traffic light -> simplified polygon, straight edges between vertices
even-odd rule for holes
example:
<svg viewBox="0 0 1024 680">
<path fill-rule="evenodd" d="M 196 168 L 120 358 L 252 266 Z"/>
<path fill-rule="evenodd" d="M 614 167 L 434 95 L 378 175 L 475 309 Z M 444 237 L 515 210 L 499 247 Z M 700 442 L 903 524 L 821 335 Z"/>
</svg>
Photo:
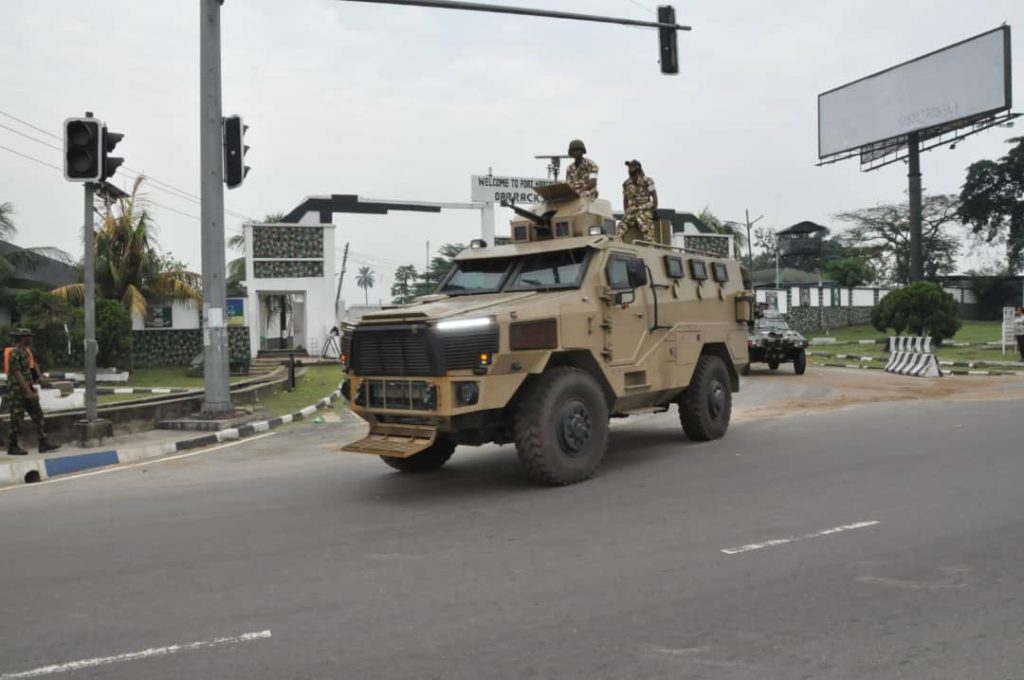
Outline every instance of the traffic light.
<svg viewBox="0 0 1024 680">
<path fill-rule="evenodd" d="M 223 118 L 223 143 L 224 151 L 223 166 L 224 182 L 229 189 L 238 187 L 242 184 L 250 169 L 245 163 L 245 155 L 249 148 L 244 143 L 244 136 L 248 127 L 244 125 L 241 116 L 233 115 Z"/>
<path fill-rule="evenodd" d="M 124 137 L 123 133 L 109 132 L 104 124 L 102 131 L 103 145 L 102 164 L 103 170 L 101 180 L 106 180 L 114 174 L 119 166 L 123 165 L 124 159 L 120 157 L 113 157 L 109 156 L 116 146 Z"/>
<path fill-rule="evenodd" d="M 90 118 L 67 118 L 64 123 L 64 172 L 66 180 L 78 182 L 95 182 L 101 180 L 103 163 L 103 130 L 101 121 Z"/>
<path fill-rule="evenodd" d="M 677 30 L 673 28 L 659 28 L 659 40 L 661 73 L 673 75 L 679 73 L 677 45 Z M 675 9 L 669 5 L 657 7 L 658 23 L 676 25 Z"/>
</svg>

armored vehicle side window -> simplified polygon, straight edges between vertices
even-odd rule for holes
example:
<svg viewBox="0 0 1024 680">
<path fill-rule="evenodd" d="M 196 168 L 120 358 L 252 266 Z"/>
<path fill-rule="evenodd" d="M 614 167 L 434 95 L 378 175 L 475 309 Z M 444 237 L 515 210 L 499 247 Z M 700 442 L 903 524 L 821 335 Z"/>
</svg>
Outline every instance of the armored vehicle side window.
<svg viewBox="0 0 1024 680">
<path fill-rule="evenodd" d="M 457 262 L 448 276 L 439 288 L 439 292 L 454 295 L 476 294 L 494 292 L 499 290 L 504 280 L 512 262 L 510 258 L 496 259 L 470 260 Z"/>
<path fill-rule="evenodd" d="M 727 282 L 729 279 L 727 267 L 724 263 L 716 262 L 712 264 L 713 278 L 718 282 Z"/>
<path fill-rule="evenodd" d="M 630 290 L 630 283 L 629 270 L 626 265 L 626 257 L 609 257 L 607 266 L 604 267 L 604 273 L 608 279 L 608 287 L 615 291 L 626 291 Z"/>
<path fill-rule="evenodd" d="M 540 253 L 522 258 L 508 287 L 509 290 L 543 290 L 579 287 L 589 258 L 588 249 L 575 249 Z"/>
<path fill-rule="evenodd" d="M 692 278 L 697 281 L 702 281 L 707 280 L 708 276 L 707 271 L 706 264 L 703 260 L 691 259 L 689 265 Z"/>
<path fill-rule="evenodd" d="M 682 258 L 674 255 L 664 255 L 664 262 L 667 276 L 674 279 L 680 279 L 685 277 L 683 262 Z"/>
</svg>

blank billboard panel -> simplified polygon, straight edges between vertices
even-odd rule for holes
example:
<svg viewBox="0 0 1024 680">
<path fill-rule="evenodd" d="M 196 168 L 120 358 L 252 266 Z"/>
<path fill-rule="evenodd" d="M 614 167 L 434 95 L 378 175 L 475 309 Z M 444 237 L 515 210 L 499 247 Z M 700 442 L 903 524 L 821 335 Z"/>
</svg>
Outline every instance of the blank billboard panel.
<svg viewBox="0 0 1024 680">
<path fill-rule="evenodd" d="M 855 149 L 865 145 L 977 116 L 1007 109 L 1012 105 L 1010 73 L 1010 26 L 1003 26 L 972 38 L 821 94 L 818 99 L 819 158 Z"/>
</svg>

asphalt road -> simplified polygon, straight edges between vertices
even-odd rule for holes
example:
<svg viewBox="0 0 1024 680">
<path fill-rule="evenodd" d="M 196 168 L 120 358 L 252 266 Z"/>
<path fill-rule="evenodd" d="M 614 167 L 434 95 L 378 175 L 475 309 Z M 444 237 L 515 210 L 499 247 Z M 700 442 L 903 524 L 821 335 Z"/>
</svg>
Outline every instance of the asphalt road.
<svg viewBox="0 0 1024 680">
<path fill-rule="evenodd" d="M 430 476 L 404 477 L 374 459 L 336 453 L 338 425 L 306 425 L 185 459 L 0 492 L 0 678 L 44 677 L 103 678 L 729 678 L 756 680 L 806 678 L 1020 678 L 1024 668 L 1024 501 L 1024 453 L 1019 433 L 1020 401 L 876 405 L 810 416 L 736 423 L 723 441 L 696 445 L 682 438 L 674 413 L 628 421 L 615 429 L 606 466 L 595 480 L 564 489 L 538 488 L 524 481 L 511 447 L 460 450 L 444 470 Z"/>
</svg>

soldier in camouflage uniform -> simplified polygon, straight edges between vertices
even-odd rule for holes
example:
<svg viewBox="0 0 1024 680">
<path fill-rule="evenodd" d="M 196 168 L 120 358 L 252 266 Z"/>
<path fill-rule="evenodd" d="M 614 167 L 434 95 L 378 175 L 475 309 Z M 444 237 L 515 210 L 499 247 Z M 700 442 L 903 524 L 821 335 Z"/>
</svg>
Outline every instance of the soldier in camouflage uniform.
<svg viewBox="0 0 1024 680">
<path fill-rule="evenodd" d="M 17 329 L 11 333 L 16 342 L 9 360 L 8 384 L 10 407 L 10 419 L 8 441 L 8 455 L 27 455 L 27 451 L 19 446 L 18 442 L 25 413 L 29 414 L 35 426 L 40 454 L 59 449 L 59 445 L 51 444 L 46 437 L 44 417 L 39 402 L 39 396 L 33 387 L 33 375 L 30 367 L 29 348 L 32 332 L 27 329 Z"/>
<path fill-rule="evenodd" d="M 619 237 L 625 242 L 631 242 L 635 240 L 656 241 L 655 229 L 658 200 L 654 180 L 644 174 L 641 163 L 635 159 L 626 162 L 630 176 L 623 184 L 624 217 L 619 229 Z"/>
<path fill-rule="evenodd" d="M 579 194 L 581 198 L 594 199 L 598 197 L 597 185 L 598 165 L 593 161 L 584 157 L 587 149 L 581 140 L 572 140 L 569 145 L 568 154 L 574 159 L 574 163 L 570 164 L 566 173 L 566 183 Z"/>
</svg>

